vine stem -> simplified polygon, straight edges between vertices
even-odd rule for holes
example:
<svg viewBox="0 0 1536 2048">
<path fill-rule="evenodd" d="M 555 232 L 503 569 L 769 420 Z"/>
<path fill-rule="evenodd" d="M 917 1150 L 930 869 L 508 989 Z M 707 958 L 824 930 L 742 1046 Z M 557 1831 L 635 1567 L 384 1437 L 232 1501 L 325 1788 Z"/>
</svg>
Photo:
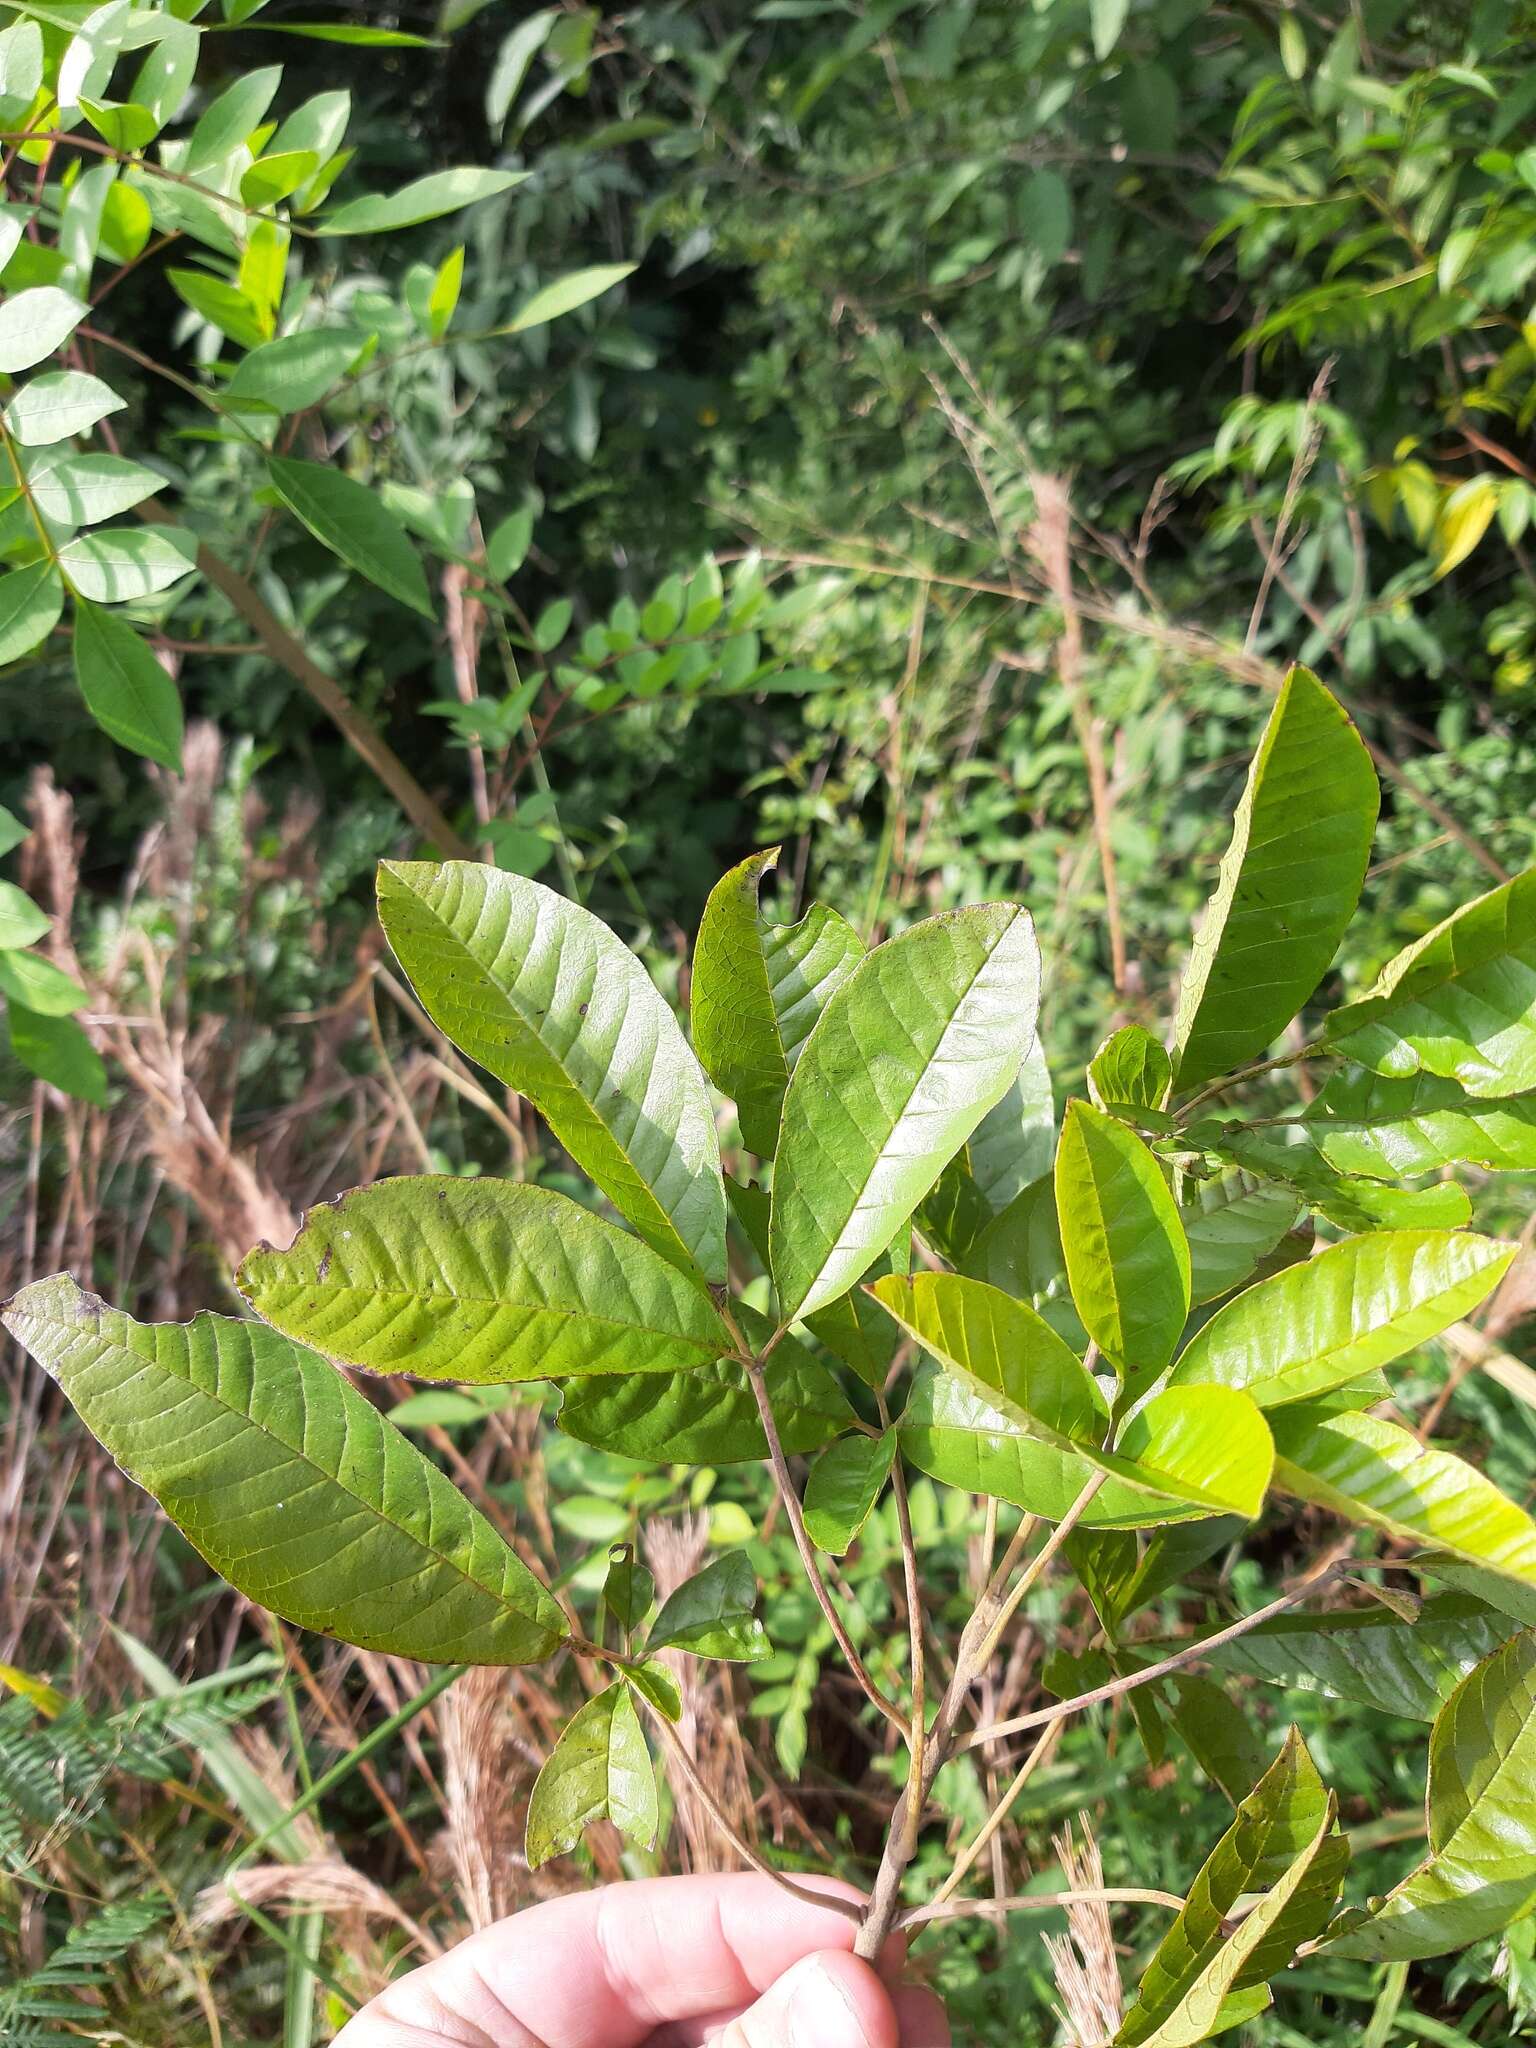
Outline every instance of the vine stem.
<svg viewBox="0 0 1536 2048">
<path fill-rule="evenodd" d="M 1186 1901 L 1177 1895 L 1152 1888 L 1106 1888 L 1005 1896 L 1000 1898 L 952 1899 L 911 1908 L 898 1915 L 897 1931 L 908 1931 L 939 1920 L 1022 1911 L 1059 1909 L 1076 1904 L 1140 1903 L 1158 1905 L 1172 1911 L 1183 1911 Z"/>
<path fill-rule="evenodd" d="M 805 1525 L 800 1499 L 789 1468 L 765 1384 L 763 1356 L 744 1355 L 742 1359 L 767 1442 L 774 1479 L 811 1589 L 851 1671 L 869 1700 L 908 1739 L 909 1719 L 877 1684 L 852 1640 L 827 1586 Z"/>
</svg>

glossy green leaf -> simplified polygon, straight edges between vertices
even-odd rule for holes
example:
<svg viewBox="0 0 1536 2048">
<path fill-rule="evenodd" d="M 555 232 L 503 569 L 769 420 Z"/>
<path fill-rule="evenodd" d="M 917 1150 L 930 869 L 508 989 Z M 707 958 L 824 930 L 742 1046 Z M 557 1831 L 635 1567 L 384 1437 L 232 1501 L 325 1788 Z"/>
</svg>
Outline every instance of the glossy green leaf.
<svg viewBox="0 0 1536 2048">
<path fill-rule="evenodd" d="M 1514 1631 L 1515 1623 L 1480 1601 L 1455 1592 L 1427 1601 L 1411 1623 L 1378 1605 L 1327 1613 L 1294 1612 L 1279 1616 L 1210 1654 L 1219 1669 L 1247 1674 L 1274 1684 L 1348 1700 L 1388 1714 L 1430 1722 L 1466 1674 Z"/>
<path fill-rule="evenodd" d="M 1536 1900 L 1536 1859 L 1532 1847 L 1536 1808 L 1536 1634 L 1524 1631 L 1502 1646 L 1466 1676 L 1443 1708 L 1431 1735 L 1428 1798 L 1429 1855 L 1362 1923 L 1352 1916 L 1349 1930 L 1329 1945 L 1329 1953 L 1375 1960 L 1415 1960 L 1448 1953 L 1498 1932 L 1525 1914 Z"/>
<path fill-rule="evenodd" d="M 1108 1429 L 1108 1406 L 1081 1360 L 1033 1309 L 993 1287 L 960 1275 L 925 1272 L 907 1278 L 892 1276 L 877 1281 L 869 1291 L 919 1344 L 1019 1427 L 1066 1451 L 1100 1445 Z"/>
<path fill-rule="evenodd" d="M 717 883 L 706 904 L 695 948 L 691 993 L 691 1024 L 698 1057 L 717 1086 L 736 1101 L 743 1140 L 760 1157 L 771 1157 L 777 1143 L 780 1111 L 792 1069 L 827 1001 L 865 952 L 856 932 L 835 912 L 817 903 L 793 926 L 772 925 L 763 918 L 758 902 L 762 879 L 777 863 L 779 848 L 771 848 L 742 862 Z"/>
<path fill-rule="evenodd" d="M 530 173 L 463 167 L 428 174 L 391 194 L 368 194 L 346 203 L 324 217 L 316 229 L 321 235 L 351 235 L 389 232 L 448 214 L 478 201 L 503 193 L 524 182 Z"/>
<path fill-rule="evenodd" d="M 957 1262 L 960 1270 L 1029 1303 L 1080 1355 L 1090 1342 L 1071 1296 L 1056 1207 L 1053 1180 L 1048 1176 L 1033 1182 L 1011 1201 Z"/>
<path fill-rule="evenodd" d="M 1263 1983 L 1289 1963 L 1298 1946 L 1322 1930 L 1350 1859 L 1348 1845 L 1336 1829 L 1336 1808 L 1294 1728 L 1279 1757 L 1239 1807 L 1233 1822 L 1193 1882 L 1184 1907 L 1156 1950 L 1116 2039 L 1117 2048 L 1190 2048 L 1207 2037 L 1228 1994 Z M 1231 1932 L 1227 1926 L 1240 1899 L 1257 1891 L 1264 1894 Z"/>
<path fill-rule="evenodd" d="M 552 1190 L 504 1181 L 423 1175 L 382 1181 L 314 1209 L 289 1250 L 261 1247 L 247 1256 L 236 1276 L 243 1295 L 267 1322 L 327 1355 L 368 1370 L 469 1383 L 497 1383 L 611 1372 L 672 1373 L 720 1357 L 733 1342 L 705 1292 L 644 1243 Z"/>
<path fill-rule="evenodd" d="M 8 949 L 30 946 L 50 931 L 50 920 L 47 914 L 16 885 L 0 879 L 0 948 Z"/>
<path fill-rule="evenodd" d="M 74 607 L 73 657 L 76 679 L 88 709 L 101 728 L 122 745 L 179 773 L 183 732 L 182 706 L 175 683 L 149 646 L 129 624 L 115 614 L 77 597 Z"/>
<path fill-rule="evenodd" d="M 1265 1050 L 1319 986 L 1358 903 L 1379 806 L 1379 792 L 1369 753 L 1343 710 L 1308 670 L 1295 668 L 1283 684 L 1249 773 L 1217 888 L 1205 912 L 1180 994 L 1176 1028 L 1176 1086 L 1184 1092 L 1244 1064 Z"/>
<path fill-rule="evenodd" d="M 424 572 L 403 527 L 372 491 L 334 466 L 274 456 L 268 460 L 268 474 L 282 502 L 324 546 L 382 590 L 429 619 L 434 614 Z"/>
<path fill-rule="evenodd" d="M 620 1680 L 586 1703 L 567 1724 L 534 1783 L 527 1814 L 526 1851 L 528 1866 L 535 1870 L 552 1857 L 576 1849 L 587 1826 L 608 1819 L 641 1848 L 653 1846 L 659 1825 L 659 1801 L 654 1768 L 627 1684 Z"/>
<path fill-rule="evenodd" d="M 892 1428 L 875 1437 L 855 1433 L 828 1445 L 811 1467 L 805 1489 L 804 1512 L 807 1531 L 818 1548 L 837 1557 L 845 1554 L 857 1539 L 889 1478 L 897 1447 L 896 1433 Z"/>
<path fill-rule="evenodd" d="M 45 1016 L 67 1016 L 84 1007 L 88 999 L 86 990 L 70 976 L 37 953 L 17 950 L 0 950 L 0 992 L 9 1000 Z"/>
<path fill-rule="evenodd" d="M 1219 1494 L 1237 1495 L 1235 1511 L 1250 1520 L 1264 1491 L 1273 1454 L 1263 1417 L 1252 1403 L 1228 1390 L 1204 1389 L 1155 1396 L 1127 1426 L 1120 1442 L 1121 1469 L 1135 1469 L 1136 1484 L 1111 1476 L 1093 1497 L 1081 1520 L 1084 1528 L 1150 1528 L 1225 1511 L 1215 1503 Z M 1099 1469 L 1080 1453 L 1063 1451 L 1027 1433 L 967 1382 L 935 1364 L 919 1368 L 899 1424 L 900 1448 L 912 1464 L 944 1485 L 1005 1500 L 1049 1521 L 1060 1521 Z M 1190 1393 L 1220 1396 L 1218 1403 L 1186 1402 Z"/>
<path fill-rule="evenodd" d="M 719 1465 L 762 1460 L 767 1457 L 767 1441 L 742 1366 L 724 1359 L 673 1376 L 609 1375 L 576 1381 L 565 1386 L 558 1422 L 563 1433 L 603 1450 L 647 1462 Z M 813 1452 L 850 1427 L 857 1418 L 830 1372 L 791 1338 L 778 1344 L 766 1368 L 766 1383 L 784 1447 L 794 1455 Z"/>
<path fill-rule="evenodd" d="M 1165 1047 L 1140 1025 L 1125 1025 L 1104 1040 L 1087 1067 L 1087 1077 L 1093 1102 L 1100 1108 L 1115 1106 L 1160 1109 L 1172 1082 L 1172 1064 Z"/>
<path fill-rule="evenodd" d="M 123 409 L 127 402 L 99 378 L 79 371 L 59 371 L 36 377 L 12 396 L 5 412 L 5 424 L 16 440 L 24 446 L 44 446 L 84 433 L 106 416 Z"/>
<path fill-rule="evenodd" d="M 1237 1167 L 1193 1184 L 1180 1213 L 1190 1251 L 1192 1302 L 1196 1304 L 1219 1298 L 1249 1280 L 1259 1263 L 1272 1253 L 1299 1218 L 1301 1204 L 1296 1194 L 1287 1186 L 1266 1181 Z"/>
<path fill-rule="evenodd" d="M 270 338 L 271 325 L 256 302 L 236 285 L 203 271 L 172 267 L 166 271 L 167 280 L 186 305 L 212 326 L 241 348 L 254 348 Z"/>
<path fill-rule="evenodd" d="M 1403 1230 L 1348 1239 L 1252 1287 L 1218 1310 L 1193 1336 L 1173 1369 L 1172 1385 L 1219 1384 L 1244 1387 L 1263 1408 L 1312 1399 L 1402 1356 L 1475 1309 L 1507 1271 L 1517 1248 L 1469 1233 Z"/>
<path fill-rule="evenodd" d="M 1385 1076 L 1401 1079 L 1423 1071 L 1459 1082 L 1469 1095 L 1487 1100 L 1536 1090 L 1536 871 L 1533 867 L 1461 908 L 1390 962 L 1366 996 L 1329 1016 L 1325 1035 L 1334 1048 Z"/>
<path fill-rule="evenodd" d="M 561 1610 L 482 1515 L 377 1409 L 326 1362 L 258 1324 L 203 1314 L 184 1325 L 139 1325 L 59 1275 L 24 1289 L 5 1309 L 5 1326 L 59 1382 L 85 1421 L 128 1475 L 154 1495 L 209 1563 L 247 1596 L 293 1622 L 384 1653 L 427 1660 L 522 1664 L 547 1656 L 567 1633 Z"/>
<path fill-rule="evenodd" d="M 0 664 L 15 661 L 33 652 L 52 632 L 62 613 L 64 589 L 55 563 L 45 560 L 0 575 Z"/>
<path fill-rule="evenodd" d="M 1069 1104 L 1055 1165 L 1055 1194 L 1061 1238 L 1073 1299 L 1086 1330 L 1119 1375 L 1132 1388 L 1144 1387 L 1169 1364 L 1189 1313 L 1191 1282 L 1190 1255 L 1179 1214 L 1157 1161 L 1137 1135 L 1115 1119 L 1079 1100 Z"/>
<path fill-rule="evenodd" d="M 520 307 L 506 327 L 498 331 L 514 334 L 546 324 L 607 292 L 634 272 L 636 264 L 611 264 L 592 267 L 569 274 L 540 289 Z"/>
<path fill-rule="evenodd" d="M 642 1696 L 667 1719 L 675 1724 L 681 1720 L 683 1708 L 682 1693 L 675 1675 L 661 1660 L 651 1660 L 641 1664 L 627 1664 L 623 1667 L 625 1676 L 634 1692 Z"/>
<path fill-rule="evenodd" d="M 757 1590 L 751 1564 L 744 1550 L 728 1551 L 678 1587 L 664 1602 L 649 1632 L 647 1654 L 669 1647 L 730 1661 L 757 1662 L 770 1655 L 770 1642 L 754 1612 Z"/>
<path fill-rule="evenodd" d="M 281 66 L 270 66 L 243 73 L 209 103 L 194 127 L 179 167 L 185 174 L 193 174 L 218 161 L 244 142 L 263 121 L 284 75 Z"/>
<path fill-rule="evenodd" d="M 13 375 L 34 366 L 61 346 L 89 310 L 85 302 L 50 284 L 11 293 L 0 304 L 0 371 Z"/>
<path fill-rule="evenodd" d="M 1509 1172 L 1536 1168 L 1536 1094 L 1483 1100 L 1468 1094 L 1456 1081 L 1424 1073 L 1400 1081 L 1349 1067 L 1332 1078 L 1311 1107 L 1311 1128 L 1324 1155 L 1340 1172 L 1392 1179 L 1437 1171 L 1444 1165 L 1466 1163 Z"/>
<path fill-rule="evenodd" d="M 5 1012 L 12 1053 L 28 1071 L 70 1097 L 104 1107 L 107 1102 L 107 1077 L 104 1063 L 82 1027 L 70 1016 L 42 1013 L 10 1000 Z"/>
<path fill-rule="evenodd" d="M 1013 1081 L 1034 1034 L 1040 959 L 1029 915 L 1015 904 L 991 904 L 927 919 L 873 950 L 834 992 L 808 1038 L 786 1091 L 774 1182 L 769 1244 L 781 1315 L 787 1320 L 812 1312 L 847 1290 L 888 1246 L 952 1157 Z"/>
<path fill-rule="evenodd" d="M 76 537 L 60 550 L 59 563 L 78 598 L 101 604 L 127 602 L 158 594 L 195 570 L 197 547 L 194 537 L 183 529 L 157 526 L 141 528 L 110 528 Z"/>
<path fill-rule="evenodd" d="M 1361 1413 L 1328 1413 L 1305 1406 L 1277 1411 L 1272 1419 L 1277 1451 L 1276 1489 L 1397 1537 L 1415 1539 L 1516 1580 L 1536 1586 L 1536 1522 L 1472 1466 L 1389 1421 Z"/>
<path fill-rule="evenodd" d="M 603 1604 L 627 1636 L 639 1628 L 655 1599 L 655 1586 L 651 1573 L 636 1561 L 632 1544 L 625 1543 L 613 1546 L 603 1590 Z"/>
<path fill-rule="evenodd" d="M 98 523 L 130 509 L 165 486 L 165 478 L 142 465 L 107 454 L 68 455 L 32 476 L 30 488 L 33 501 L 49 519 L 76 526 Z"/>
<path fill-rule="evenodd" d="M 366 335 L 352 328 L 313 328 L 265 342 L 242 358 L 225 391 L 229 401 L 246 400 L 271 407 L 284 416 L 315 406 L 342 381 L 365 347 Z"/>
<path fill-rule="evenodd" d="M 273 208 L 308 182 L 319 168 L 319 160 L 312 151 L 269 153 L 251 165 L 241 178 L 239 189 L 243 203 L 259 210 Z"/>
<path fill-rule="evenodd" d="M 288 22 L 263 24 L 269 31 L 325 42 L 368 48 L 392 48 L 425 49 L 440 47 L 435 39 L 406 31 L 381 28 L 360 24 L 321 21 L 302 23 Z"/>
<path fill-rule="evenodd" d="M 433 340 L 441 340 L 449 328 L 461 294 L 465 260 L 465 247 L 461 243 L 443 259 L 435 273 L 427 301 L 428 331 Z"/>
<path fill-rule="evenodd" d="M 675 1263 L 695 1265 L 709 1282 L 725 1281 L 725 1200 L 713 1111 L 704 1078 L 669 1008 L 633 954 L 592 914 L 526 878 L 469 863 L 386 863 L 379 870 L 379 912 L 384 931 L 433 1020 L 465 1053 L 533 1101 L 567 1150 L 649 1242 Z"/>
</svg>

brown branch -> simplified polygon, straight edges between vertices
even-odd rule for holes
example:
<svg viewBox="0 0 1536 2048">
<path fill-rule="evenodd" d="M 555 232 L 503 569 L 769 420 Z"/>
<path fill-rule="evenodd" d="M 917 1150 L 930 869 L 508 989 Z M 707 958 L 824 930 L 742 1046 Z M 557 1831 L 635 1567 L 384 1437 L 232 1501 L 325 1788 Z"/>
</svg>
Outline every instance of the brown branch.
<svg viewBox="0 0 1536 2048">
<path fill-rule="evenodd" d="M 970 1899 L 951 1899 L 905 1910 L 897 1919 L 897 1931 L 907 1931 L 942 1919 L 999 1914 L 1017 1911 L 1061 1909 L 1077 1903 L 1141 1903 L 1161 1906 L 1173 1911 L 1183 1911 L 1186 1901 L 1176 1894 L 1147 1888 L 1101 1888 L 1097 1889 Z"/>
</svg>

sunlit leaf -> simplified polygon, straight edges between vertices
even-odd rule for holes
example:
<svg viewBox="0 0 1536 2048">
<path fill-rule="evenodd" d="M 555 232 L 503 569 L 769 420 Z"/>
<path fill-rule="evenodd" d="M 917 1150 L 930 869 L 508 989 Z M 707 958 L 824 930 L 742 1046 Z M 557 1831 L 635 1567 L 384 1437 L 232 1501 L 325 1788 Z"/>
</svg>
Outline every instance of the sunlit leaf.
<svg viewBox="0 0 1536 2048">
<path fill-rule="evenodd" d="M 1140 1025 L 1125 1025 L 1105 1040 L 1088 1065 L 1087 1078 L 1094 1103 L 1102 1109 L 1113 1105 L 1158 1109 L 1163 1105 L 1172 1079 L 1172 1065 L 1165 1047 Z"/>
<path fill-rule="evenodd" d="M 15 884 L 5 880 L 0 880 L 0 950 L 30 946 L 50 931 L 50 920 L 47 914 Z"/>
<path fill-rule="evenodd" d="M 58 569 L 51 560 L 45 560 L 0 575 L 0 663 L 12 662 L 30 653 L 50 636 L 62 613 L 64 592 Z"/>
<path fill-rule="evenodd" d="M 13 374 L 30 368 L 58 349 L 90 310 L 83 301 L 54 286 L 39 286 L 8 295 L 0 304 L 0 371 Z"/>
<path fill-rule="evenodd" d="M 628 1687 L 622 1679 L 586 1703 L 566 1726 L 535 1781 L 528 1805 L 526 1851 L 530 1869 L 577 1847 L 587 1826 L 608 1819 L 640 1847 L 653 1845 L 659 1824 L 659 1803 L 654 1768 Z"/>
<path fill-rule="evenodd" d="M 111 528 L 77 537 L 60 549 L 59 562 L 77 596 L 96 603 L 126 602 L 156 594 L 192 572 L 196 566 L 196 541 L 190 533 L 180 528 L 159 526 L 140 528 Z"/>
<path fill-rule="evenodd" d="M 1516 1171 L 1536 1169 L 1536 1094 L 1489 1100 L 1471 1096 L 1454 1080 L 1424 1073 L 1397 1081 L 1360 1069 L 1344 1068 L 1332 1078 L 1311 1107 L 1311 1127 L 1324 1154 L 1341 1172 L 1395 1178 L 1433 1172 L 1448 1164 L 1467 1163 L 1497 1170 Z"/>
<path fill-rule="evenodd" d="M 631 263 L 596 266 L 569 274 L 540 289 L 516 311 L 512 319 L 500 332 L 514 334 L 548 323 L 605 293 L 633 273 L 637 266 Z"/>
<path fill-rule="evenodd" d="M 353 199 L 322 218 L 315 231 L 323 235 L 347 235 L 389 232 L 450 213 L 478 201 L 504 193 L 526 180 L 530 173 L 464 167 L 432 173 L 391 194 L 372 194 Z"/>
<path fill-rule="evenodd" d="M 12 1053 L 29 1072 L 74 1098 L 105 1107 L 107 1100 L 107 1077 L 104 1063 L 83 1028 L 70 1016 L 35 1011 L 14 1000 L 7 1003 L 6 1016 Z"/>
<path fill-rule="evenodd" d="M 5 411 L 5 424 L 18 442 L 26 446 L 48 445 L 85 432 L 107 415 L 122 410 L 127 402 L 99 378 L 77 371 L 59 371 L 38 376 L 13 395 Z"/>
</svg>

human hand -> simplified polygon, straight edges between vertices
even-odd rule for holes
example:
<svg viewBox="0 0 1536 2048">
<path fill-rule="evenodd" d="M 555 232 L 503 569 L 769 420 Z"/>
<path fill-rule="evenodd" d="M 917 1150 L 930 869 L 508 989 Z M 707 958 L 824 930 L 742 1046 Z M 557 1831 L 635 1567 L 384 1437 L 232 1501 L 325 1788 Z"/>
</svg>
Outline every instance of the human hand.
<svg viewBox="0 0 1536 2048">
<path fill-rule="evenodd" d="M 803 1902 L 762 1874 L 740 1874 L 637 1881 L 552 1900 L 505 1919 L 393 1985 L 344 2026 L 332 2048 L 949 2048 L 950 2034 L 939 2002 L 929 1990 L 899 1981 L 905 1954 L 900 1936 L 888 1943 L 879 1970 L 851 1955 L 855 1926 L 844 1915 Z"/>
</svg>

